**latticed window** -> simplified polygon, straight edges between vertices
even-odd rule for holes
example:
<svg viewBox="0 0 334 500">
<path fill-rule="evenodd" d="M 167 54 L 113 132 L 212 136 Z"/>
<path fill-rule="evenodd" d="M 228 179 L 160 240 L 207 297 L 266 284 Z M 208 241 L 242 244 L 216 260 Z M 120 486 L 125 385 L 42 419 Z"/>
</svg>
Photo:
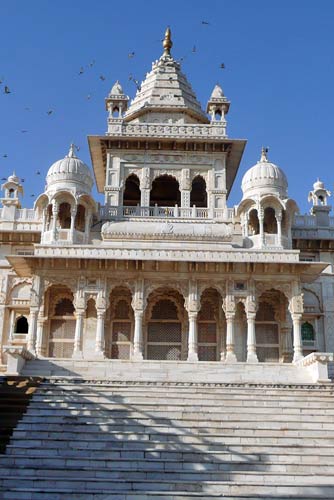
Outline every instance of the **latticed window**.
<svg viewBox="0 0 334 500">
<path fill-rule="evenodd" d="M 75 320 L 71 318 L 67 319 L 52 319 L 50 325 L 49 348 L 49 357 L 71 357 L 73 352 L 74 339 L 75 331 Z"/>
<path fill-rule="evenodd" d="M 267 302 L 261 302 L 256 317 L 256 349 L 258 358 L 260 362 L 277 362 L 279 359 L 279 329 L 278 324 L 275 318 L 275 311 L 273 306 Z"/>
<path fill-rule="evenodd" d="M 178 312 L 176 304 L 172 300 L 166 299 L 161 299 L 153 306 L 150 320 L 148 324 L 147 335 L 147 359 L 166 360 L 177 360 L 181 359 L 182 338 L 182 330 L 181 323 L 178 317 Z"/>
<path fill-rule="evenodd" d="M 201 306 L 198 316 L 198 357 L 200 361 L 217 361 L 217 325 L 216 321 L 214 308 L 213 304 L 209 301 L 204 301 Z"/>
<path fill-rule="evenodd" d="M 131 314 L 130 306 L 127 300 L 123 299 L 119 299 L 115 306 L 112 324 L 112 330 L 111 353 L 111 358 L 118 359 L 130 359 L 131 340 L 133 325 Z"/>
<path fill-rule="evenodd" d="M 315 332 L 312 324 L 308 322 L 304 322 L 302 325 L 301 330 L 303 346 L 308 347 L 314 347 L 315 341 Z"/>
</svg>

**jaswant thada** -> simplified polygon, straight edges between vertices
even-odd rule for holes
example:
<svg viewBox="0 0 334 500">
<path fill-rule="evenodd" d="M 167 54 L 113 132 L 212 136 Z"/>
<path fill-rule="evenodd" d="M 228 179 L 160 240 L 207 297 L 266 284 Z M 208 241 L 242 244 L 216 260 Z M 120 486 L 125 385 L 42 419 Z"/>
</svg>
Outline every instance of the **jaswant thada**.
<svg viewBox="0 0 334 500">
<path fill-rule="evenodd" d="M 243 400 L 243 407 L 229 412 L 245 414 L 244 422 L 253 420 L 252 441 L 264 416 L 255 416 L 245 407 L 247 398 L 260 408 L 276 401 L 270 418 L 272 433 L 269 445 L 261 436 L 255 446 L 274 446 L 282 436 L 285 455 L 291 447 L 309 446 L 299 456 L 321 450 L 322 443 L 304 434 L 296 444 L 298 429 L 306 429 L 308 424 L 287 417 L 291 405 L 309 408 L 325 404 L 319 415 L 329 414 L 331 390 L 329 368 L 334 356 L 334 279 L 333 274 L 334 220 L 328 200 L 331 194 L 318 178 L 309 193 L 310 214 L 300 216 L 297 202 L 288 196 L 288 181 L 282 169 L 272 162 L 265 147 L 242 178 L 242 198 L 237 206 L 228 207 L 228 200 L 247 141 L 228 137 L 227 117 L 231 105 L 219 84 L 214 87 L 204 110 L 172 52 L 171 32 L 167 28 L 161 57 L 153 65 L 131 102 L 117 80 L 104 102 L 108 114 L 106 135 L 90 135 L 88 139 L 94 176 L 72 145 L 65 157 L 55 162 L 47 171 L 45 191 L 38 196 L 32 210 L 20 207 L 23 188 L 14 172 L 2 186 L 0 218 L 1 257 L 0 294 L 0 331 L 3 380 L 35 380 L 34 393 L 21 427 L 15 430 L 8 451 L 22 460 L 19 449 L 27 438 L 31 460 L 21 464 L 36 471 L 49 462 L 33 462 L 33 439 L 40 439 L 40 455 L 48 452 L 51 440 L 60 429 L 45 413 L 42 421 L 35 421 L 34 404 L 51 406 L 56 414 L 58 405 L 51 403 L 53 393 L 69 406 L 68 391 L 76 392 L 70 378 L 86 390 L 85 401 L 68 408 L 67 419 L 82 419 L 88 401 L 96 401 L 88 390 L 120 391 L 116 403 L 109 394 L 109 404 L 120 404 L 122 397 L 139 386 L 148 399 L 148 413 L 155 397 L 161 412 L 160 418 L 175 418 L 162 410 L 165 388 L 174 393 L 180 385 L 194 399 L 202 386 L 203 421 L 209 422 L 211 407 L 227 408 L 220 394 L 239 389 L 229 397 Z M 333 480 L 323 470 L 298 468 L 293 458 L 293 478 L 287 468 L 258 468 L 258 488 L 254 498 L 269 498 L 269 491 L 259 489 L 265 481 L 277 486 L 277 499 L 298 489 L 299 498 L 309 498 L 307 489 L 311 475 L 326 499 L 332 496 Z M 26 473 L 24 486 L 4 473 L 2 491 L 17 492 L 9 497 L 38 498 L 72 498 L 71 487 L 49 485 L 46 471 L 38 487 Z M 116 483 L 135 492 L 137 487 L 128 485 L 129 476 L 115 475 L 107 476 L 114 485 L 101 487 L 100 494 L 115 492 Z M 240 498 L 224 486 L 206 490 L 203 485 L 215 479 L 201 476 L 201 499 L 213 492 Z M 73 471 L 73 491 L 86 485 L 80 498 L 101 498 L 90 494 L 89 472 L 81 482 Z M 244 469 L 228 480 L 238 482 L 240 489 L 252 471 Z M 104 197 L 104 206 L 96 202 L 91 193 L 94 182 Z M 287 403 L 284 421 L 274 425 L 276 411 L 280 413 Z M 185 405 L 184 395 L 176 394 L 172 404 Z M 148 498 L 150 487 L 143 488 L 137 498 Z M 166 458 L 158 446 L 150 457 Z M 89 422 L 85 421 L 84 440 L 89 434 Z M 85 461 L 93 444 L 86 445 L 86 458 L 77 453 Z M 185 464 L 187 457 L 179 455 L 175 460 Z M 305 404 L 313 395 L 318 404 Z M 150 468 L 142 480 L 150 482 Z M 182 454 L 191 447 L 183 441 Z M 175 481 L 193 482 L 177 475 Z M 170 484 L 164 475 L 158 484 Z M 68 420 L 62 428 L 66 438 Z M 326 434 L 326 447 L 333 444 Z M 183 485 L 180 491 L 193 491 Z M 250 497 L 253 490 L 245 483 Z"/>
</svg>

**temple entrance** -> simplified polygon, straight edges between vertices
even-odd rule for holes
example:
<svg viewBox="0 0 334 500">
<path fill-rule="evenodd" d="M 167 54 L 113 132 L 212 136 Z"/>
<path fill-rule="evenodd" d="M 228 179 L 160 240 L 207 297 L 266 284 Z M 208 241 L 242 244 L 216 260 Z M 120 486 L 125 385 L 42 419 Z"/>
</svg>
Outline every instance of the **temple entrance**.
<svg viewBox="0 0 334 500">
<path fill-rule="evenodd" d="M 152 360 L 181 360 L 186 359 L 186 351 L 182 332 L 183 330 L 182 326 L 184 319 L 183 298 L 176 292 L 167 293 L 156 295 L 149 301 L 148 312 L 146 347 L 146 358 Z"/>
<path fill-rule="evenodd" d="M 74 314 L 73 297 L 71 292 L 65 289 L 51 290 L 50 325 L 48 347 L 48 353 L 49 357 L 66 358 L 71 358 L 73 353 L 76 319 Z"/>
</svg>

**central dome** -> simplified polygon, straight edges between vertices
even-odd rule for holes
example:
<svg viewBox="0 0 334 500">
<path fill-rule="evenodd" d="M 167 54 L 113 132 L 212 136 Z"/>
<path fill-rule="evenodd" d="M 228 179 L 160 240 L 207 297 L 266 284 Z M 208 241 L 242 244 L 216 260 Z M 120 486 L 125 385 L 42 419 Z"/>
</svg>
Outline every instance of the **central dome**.
<svg viewBox="0 0 334 500">
<path fill-rule="evenodd" d="M 260 161 L 259 161 L 245 173 L 241 185 L 243 193 L 243 199 L 259 194 L 261 195 L 268 194 L 275 194 L 282 198 L 287 198 L 287 192 L 288 184 L 286 176 L 282 170 L 276 165 L 268 161 L 266 154 L 268 152 L 263 148 Z"/>
<path fill-rule="evenodd" d="M 47 189 L 66 189 L 74 187 L 74 188 L 84 192 L 90 193 L 93 184 L 93 180 L 88 166 L 75 155 L 74 146 L 72 143 L 68 155 L 64 158 L 55 162 L 50 168 L 46 177 L 46 181 Z"/>
</svg>

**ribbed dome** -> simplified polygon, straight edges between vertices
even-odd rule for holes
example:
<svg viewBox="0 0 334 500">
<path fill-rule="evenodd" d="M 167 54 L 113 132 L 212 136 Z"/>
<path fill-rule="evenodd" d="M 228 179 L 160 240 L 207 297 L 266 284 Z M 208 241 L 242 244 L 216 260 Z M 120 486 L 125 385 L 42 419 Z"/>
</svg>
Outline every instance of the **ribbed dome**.
<svg viewBox="0 0 334 500">
<path fill-rule="evenodd" d="M 71 145 L 68 155 L 64 158 L 55 162 L 50 168 L 47 174 L 46 179 L 47 189 L 56 184 L 61 184 L 61 188 L 74 186 L 72 184 L 79 184 L 82 191 L 90 192 L 93 185 L 93 180 L 88 166 L 74 154 L 74 145 Z"/>
<path fill-rule="evenodd" d="M 243 193 L 243 199 L 256 194 L 275 194 L 283 198 L 287 197 L 287 190 L 288 184 L 287 179 L 283 171 L 276 165 L 268 161 L 265 150 L 263 150 L 260 161 L 246 172 L 242 180 L 242 184 L 241 185 Z"/>
</svg>

